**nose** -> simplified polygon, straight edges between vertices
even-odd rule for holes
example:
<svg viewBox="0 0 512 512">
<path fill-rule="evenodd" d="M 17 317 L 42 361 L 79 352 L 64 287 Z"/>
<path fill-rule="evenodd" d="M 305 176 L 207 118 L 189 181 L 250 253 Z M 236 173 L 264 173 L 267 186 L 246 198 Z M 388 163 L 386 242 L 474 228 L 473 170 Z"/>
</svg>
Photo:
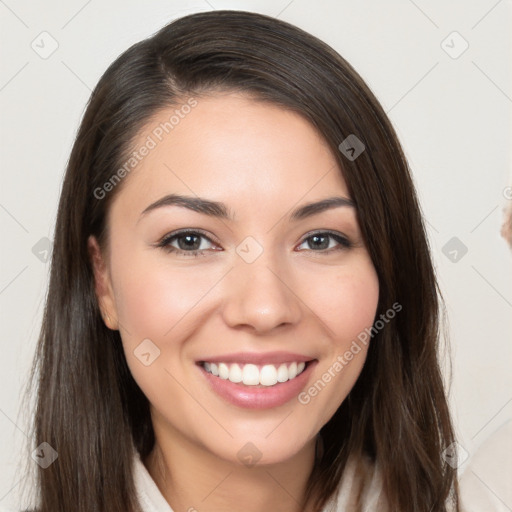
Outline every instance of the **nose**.
<svg viewBox="0 0 512 512">
<path fill-rule="evenodd" d="M 303 313 L 303 304 L 295 289 L 291 272 L 286 270 L 284 261 L 279 265 L 264 252 L 256 261 L 250 263 L 240 260 L 235 264 L 235 268 L 229 273 L 224 284 L 225 288 L 223 313 L 224 321 L 232 328 L 245 328 L 261 334 L 288 325 L 298 324 Z"/>
</svg>

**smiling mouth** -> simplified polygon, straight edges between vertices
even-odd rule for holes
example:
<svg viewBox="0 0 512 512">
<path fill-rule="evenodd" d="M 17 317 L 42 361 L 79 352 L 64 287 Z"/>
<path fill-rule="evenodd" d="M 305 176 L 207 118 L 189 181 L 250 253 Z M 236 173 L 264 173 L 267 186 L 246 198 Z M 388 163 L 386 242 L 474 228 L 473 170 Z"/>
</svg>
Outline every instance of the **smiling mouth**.
<svg viewBox="0 0 512 512">
<path fill-rule="evenodd" d="M 216 363 L 203 361 L 198 364 L 203 367 L 205 371 L 221 379 L 228 380 L 232 383 L 255 387 L 269 387 L 292 380 L 302 373 L 311 361 L 303 362 L 305 361 L 287 363 L 283 363 L 278 365 L 270 364 L 261 365 L 232 363 Z"/>
</svg>

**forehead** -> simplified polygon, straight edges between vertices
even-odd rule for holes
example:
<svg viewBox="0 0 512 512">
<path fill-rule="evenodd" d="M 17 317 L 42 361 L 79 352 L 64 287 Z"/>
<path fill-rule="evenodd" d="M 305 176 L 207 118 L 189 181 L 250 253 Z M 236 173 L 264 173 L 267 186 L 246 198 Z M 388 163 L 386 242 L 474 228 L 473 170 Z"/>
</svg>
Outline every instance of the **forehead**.
<svg viewBox="0 0 512 512">
<path fill-rule="evenodd" d="M 235 210 L 252 205 L 262 208 L 265 204 L 278 202 L 285 203 L 324 197 L 334 192 L 349 197 L 337 160 L 321 135 L 305 118 L 296 113 L 273 104 L 256 100 L 244 94 L 229 92 L 183 99 L 183 103 L 159 111 L 142 129 L 134 141 L 133 147 L 140 157 L 133 169 L 126 177 L 119 198 L 138 208 L 166 193 L 176 192 L 201 196 L 229 203 Z"/>
</svg>

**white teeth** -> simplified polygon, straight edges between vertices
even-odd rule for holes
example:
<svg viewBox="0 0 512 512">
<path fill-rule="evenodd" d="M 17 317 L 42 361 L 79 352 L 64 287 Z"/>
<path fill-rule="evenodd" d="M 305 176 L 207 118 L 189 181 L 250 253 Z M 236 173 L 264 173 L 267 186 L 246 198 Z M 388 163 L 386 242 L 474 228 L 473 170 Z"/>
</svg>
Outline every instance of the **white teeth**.
<svg viewBox="0 0 512 512">
<path fill-rule="evenodd" d="M 224 363 L 220 363 L 218 367 L 219 375 L 219 377 L 225 380 L 227 380 L 228 379 L 230 370 L 229 370 L 228 366 Z"/>
<path fill-rule="evenodd" d="M 288 369 L 286 365 L 285 364 L 281 364 L 278 369 L 277 372 L 277 381 L 282 383 L 287 381 L 289 378 Z"/>
<path fill-rule="evenodd" d="M 259 371 L 257 366 L 252 364 L 245 364 L 242 371 L 243 379 L 243 383 L 246 385 L 259 385 Z"/>
<path fill-rule="evenodd" d="M 238 364 L 232 364 L 230 368 L 228 380 L 229 379 L 231 382 L 238 383 L 242 382 L 243 378 L 242 370 Z"/>
<path fill-rule="evenodd" d="M 305 362 L 294 362 L 286 364 L 280 364 L 279 367 L 269 364 L 259 367 L 253 364 L 243 364 L 213 363 L 205 362 L 203 365 L 206 371 L 225 380 L 228 380 L 234 383 L 242 383 L 248 386 L 254 386 L 260 384 L 264 386 L 271 386 L 291 380 L 304 371 L 306 364 Z"/>
<path fill-rule="evenodd" d="M 274 365 L 266 365 L 262 367 L 259 378 L 259 383 L 265 386 L 271 386 L 277 384 L 277 371 Z"/>
</svg>

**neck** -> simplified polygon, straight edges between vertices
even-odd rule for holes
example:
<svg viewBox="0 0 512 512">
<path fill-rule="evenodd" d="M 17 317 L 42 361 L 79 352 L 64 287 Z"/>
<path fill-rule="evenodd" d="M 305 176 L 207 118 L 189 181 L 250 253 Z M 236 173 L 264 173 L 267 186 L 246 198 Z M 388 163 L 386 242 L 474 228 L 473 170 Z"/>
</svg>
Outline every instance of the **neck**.
<svg viewBox="0 0 512 512">
<path fill-rule="evenodd" d="M 219 458 L 183 436 L 161 439 L 155 431 L 156 442 L 154 448 L 144 463 L 163 496 L 175 512 L 223 512 L 227 510 L 239 512 L 268 512 L 268 510 L 278 510 L 282 512 L 307 512 L 301 506 L 308 478 L 313 468 L 315 455 L 315 439 L 311 440 L 297 453 L 288 460 L 276 464 L 248 466 Z"/>
</svg>

